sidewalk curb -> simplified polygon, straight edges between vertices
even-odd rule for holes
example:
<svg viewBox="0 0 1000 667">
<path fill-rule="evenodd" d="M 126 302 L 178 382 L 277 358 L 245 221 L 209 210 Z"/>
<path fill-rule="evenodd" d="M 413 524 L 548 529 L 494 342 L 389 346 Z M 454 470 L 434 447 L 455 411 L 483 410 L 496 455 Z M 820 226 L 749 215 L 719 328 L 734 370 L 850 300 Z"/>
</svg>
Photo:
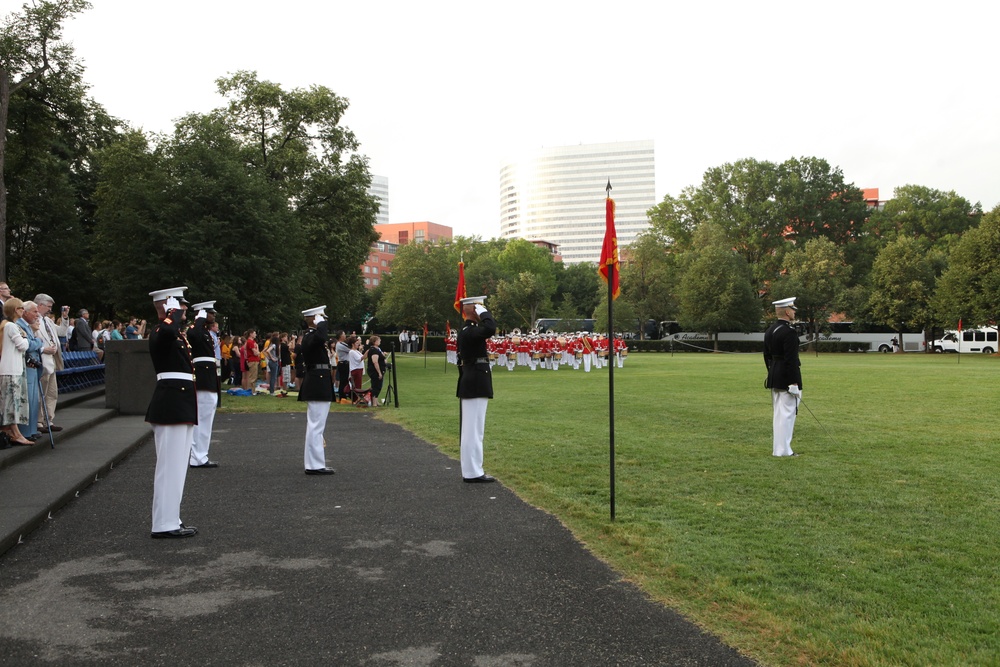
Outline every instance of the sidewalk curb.
<svg viewBox="0 0 1000 667">
<path fill-rule="evenodd" d="M 43 448 L 42 453 L 22 462 L 17 468 L 19 479 L 7 481 L 7 487 L 0 494 L 7 506 L 0 518 L 0 555 L 20 543 L 21 539 L 36 529 L 56 511 L 63 507 L 107 473 L 120 461 L 152 438 L 152 429 L 143 421 L 141 427 L 130 423 L 127 417 L 110 418 L 102 415 L 98 424 L 87 427 L 79 437 L 99 436 L 106 432 L 125 431 L 125 439 L 96 452 L 89 453 L 85 459 L 75 463 L 64 458 L 55 464 L 61 466 L 59 482 L 39 490 L 36 479 L 40 471 L 44 476 L 53 466 L 45 460 L 44 455 L 62 454 L 67 450 Z M 20 505 L 9 500 L 9 496 L 22 496 L 30 496 Z M 31 497 L 31 488 L 35 490 L 35 503 Z M 81 441 L 78 446 L 89 447 L 88 443 Z M 42 502 L 38 502 L 38 496 L 42 496 Z"/>
</svg>

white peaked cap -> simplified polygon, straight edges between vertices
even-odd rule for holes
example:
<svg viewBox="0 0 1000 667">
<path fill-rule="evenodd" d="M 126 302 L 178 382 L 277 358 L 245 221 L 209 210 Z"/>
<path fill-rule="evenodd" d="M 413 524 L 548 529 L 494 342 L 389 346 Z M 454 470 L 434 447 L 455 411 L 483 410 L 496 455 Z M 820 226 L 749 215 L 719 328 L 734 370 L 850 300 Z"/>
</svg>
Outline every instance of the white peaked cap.
<svg viewBox="0 0 1000 667">
<path fill-rule="evenodd" d="M 795 310 L 796 308 L 794 303 L 797 297 L 790 297 L 782 300 L 773 301 L 772 304 L 776 308 L 790 308 Z"/>
<path fill-rule="evenodd" d="M 487 297 L 485 295 L 481 296 L 468 297 L 460 300 L 462 305 L 477 304 L 484 304 L 484 302 Z"/>
<path fill-rule="evenodd" d="M 185 286 L 159 290 L 150 292 L 149 294 L 152 298 L 154 302 L 166 300 L 171 297 L 177 298 L 182 303 L 187 303 L 183 297 L 184 292 L 189 288 Z"/>
<path fill-rule="evenodd" d="M 213 300 L 214 301 L 207 301 L 192 305 L 190 309 L 197 311 L 201 310 L 210 311 L 214 311 L 214 304 L 217 302 Z"/>
<path fill-rule="evenodd" d="M 303 316 L 306 317 L 318 315 L 325 315 L 325 310 L 326 306 L 324 305 L 301 311 Z"/>
</svg>

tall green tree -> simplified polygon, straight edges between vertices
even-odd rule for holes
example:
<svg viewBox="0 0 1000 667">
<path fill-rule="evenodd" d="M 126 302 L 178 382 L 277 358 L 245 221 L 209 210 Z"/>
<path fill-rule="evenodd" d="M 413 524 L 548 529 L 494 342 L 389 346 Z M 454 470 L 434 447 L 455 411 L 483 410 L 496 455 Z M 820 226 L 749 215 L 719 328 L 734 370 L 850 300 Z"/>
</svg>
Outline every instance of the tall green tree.
<svg viewBox="0 0 1000 667">
<path fill-rule="evenodd" d="M 726 246 L 724 230 L 713 229 L 714 225 L 704 224 L 696 231 L 695 250 L 685 253 L 683 274 L 678 291 L 679 308 L 678 320 L 683 329 L 710 333 L 716 350 L 718 349 L 718 333 L 722 331 L 750 332 L 760 329 L 761 307 L 753 286 L 754 279 L 744 257 Z"/>
<path fill-rule="evenodd" d="M 788 220 L 783 219 L 775 197 L 779 183 L 779 169 L 774 163 L 747 158 L 710 169 L 705 173 L 698 197 L 714 225 L 725 233 L 734 251 L 744 259 L 754 278 L 755 286 L 760 289 L 776 276 L 787 241 L 784 236 Z"/>
<path fill-rule="evenodd" d="M 1000 205 L 983 216 L 978 227 L 968 230 L 954 246 L 949 256 L 948 267 L 939 279 L 934 297 L 934 306 L 940 322 L 953 326 L 961 319 L 965 326 L 982 326 L 1000 322 Z"/>
<path fill-rule="evenodd" d="M 803 248 L 790 251 L 786 254 L 783 265 L 784 275 L 776 282 L 773 290 L 775 294 L 795 295 L 799 318 L 807 323 L 811 335 L 810 346 L 818 333 L 829 320 L 830 315 L 841 300 L 850 280 L 851 270 L 845 261 L 842 249 L 827 237 L 819 237 L 806 242 Z"/>
<path fill-rule="evenodd" d="M 881 250 L 874 263 L 872 273 L 872 287 L 869 306 L 873 317 L 882 324 L 892 327 L 901 334 L 909 327 L 920 327 L 926 330 L 933 326 L 935 319 L 931 303 L 938 271 L 943 265 L 943 256 L 939 253 L 928 254 L 923 244 L 916 237 L 900 236 Z"/>
<path fill-rule="evenodd" d="M 322 85 L 286 90 L 274 82 L 260 80 L 255 72 L 242 71 L 217 80 L 218 89 L 228 104 L 212 114 L 226 123 L 239 144 L 244 158 L 253 169 L 283 190 L 295 222 L 305 241 L 303 261 L 311 268 L 302 277 L 303 301 L 326 303 L 334 319 L 346 314 L 362 299 L 363 289 L 360 275 L 353 269 L 363 262 L 377 238 L 374 228 L 377 201 L 366 192 L 371 180 L 366 158 L 358 152 L 360 145 L 354 133 L 341 124 L 349 102 Z"/>
<path fill-rule="evenodd" d="M 523 271 L 513 279 L 502 279 L 497 287 L 496 300 L 497 320 L 505 329 L 511 326 L 532 327 L 543 311 L 551 306 L 550 297 L 553 289 L 536 273 Z"/>
<path fill-rule="evenodd" d="M 826 160 L 814 157 L 790 158 L 778 166 L 776 197 L 778 218 L 786 222 L 787 230 L 783 237 L 788 241 L 803 244 L 812 239 L 826 238 L 838 246 L 845 246 L 853 241 L 867 217 L 868 213 L 862 190 L 851 183 L 847 183 L 841 170 L 830 166 Z"/>
<path fill-rule="evenodd" d="M 381 299 L 377 305 L 376 314 L 382 324 L 390 323 L 404 328 L 413 329 L 421 328 L 426 321 L 430 328 L 443 329 L 447 320 L 455 326 L 460 316 L 453 307 L 457 284 L 457 267 L 460 253 L 457 248 L 437 243 L 411 243 L 399 247 L 392 266 L 392 273 L 383 280 Z"/>
<path fill-rule="evenodd" d="M 87 307 L 93 312 L 110 314 L 105 305 L 92 300 L 103 295 L 100 280 L 90 265 L 96 179 L 93 163 L 93 152 L 119 139 L 119 125 L 100 105 L 89 99 L 78 68 L 50 71 L 29 88 L 12 97 L 8 119 L 9 139 L 6 145 L 7 180 L 7 278 L 19 295 L 30 295 L 45 291 L 63 303 Z"/>
<path fill-rule="evenodd" d="M 567 265 L 558 262 L 554 264 L 557 285 L 553 303 L 557 310 L 557 317 L 577 319 L 586 319 L 592 317 L 599 301 L 601 288 L 603 284 L 597 272 L 596 263 L 583 262 Z M 567 303 L 573 307 L 567 308 Z"/>
<path fill-rule="evenodd" d="M 920 185 L 906 185 L 895 188 L 893 198 L 887 201 L 883 209 L 872 214 L 867 225 L 868 232 L 875 237 L 881 239 L 883 246 L 901 237 L 916 238 L 925 249 L 935 248 L 947 251 L 952 243 L 968 230 L 978 225 L 982 212 L 980 203 L 973 204 L 953 191 L 943 191 Z"/>
<path fill-rule="evenodd" d="M 208 298 L 216 298 L 237 326 L 297 326 L 296 311 L 308 305 L 325 304 L 331 321 L 346 322 L 364 296 L 359 267 L 377 237 L 373 228 L 377 204 L 366 190 L 370 181 L 365 158 L 357 153 L 358 143 L 351 132 L 339 124 L 347 102 L 322 86 L 287 91 L 248 72 L 219 80 L 219 91 L 228 98 L 228 105 L 207 114 L 191 114 L 179 122 L 174 133 L 153 145 L 138 133 L 102 155 L 98 218 L 99 243 L 95 247 L 96 267 L 120 266 L 127 256 L 141 256 L 159 283 L 169 277 Z M 111 278 L 109 291 L 120 305 L 144 304 L 149 285 L 131 278 Z M 121 239 L 131 239 L 130 245 L 122 248 Z"/>
<path fill-rule="evenodd" d="M 650 230 L 642 233 L 622 252 L 621 275 L 620 279 L 621 295 L 616 303 L 627 302 L 639 323 L 640 337 L 645 337 L 646 327 L 641 325 L 648 320 L 662 321 L 674 319 L 677 311 L 676 283 L 677 277 L 674 267 L 674 258 L 668 254 L 664 241 L 659 235 Z"/>
<path fill-rule="evenodd" d="M 652 208 L 647 213 L 652 230 L 675 252 L 683 252 L 692 248 L 695 231 L 699 225 L 709 220 L 710 216 L 704 205 L 704 200 L 694 186 L 685 187 L 677 198 L 667 194 L 663 201 Z"/>
<path fill-rule="evenodd" d="M 298 250 L 303 247 L 283 194 L 263 174 L 247 167 L 239 145 L 218 118 L 191 115 L 181 121 L 171 140 L 152 148 L 144 135 L 137 132 L 100 154 L 101 178 L 98 194 L 98 224 L 94 251 L 96 265 L 108 267 L 142 267 L 143 274 L 156 278 L 151 284 L 133 270 L 103 272 L 103 290 L 118 308 L 136 313 L 148 309 L 148 291 L 164 284 L 185 284 L 195 299 L 218 299 L 218 308 L 238 330 L 257 325 L 273 328 L 296 325 L 295 309 L 303 307 L 301 296 L 287 289 L 299 276 L 282 272 L 288 267 L 301 266 Z M 274 278 L 283 275 L 281 284 Z"/>
<path fill-rule="evenodd" d="M 0 29 L 0 280 L 7 280 L 7 242 L 8 206 L 6 179 L 6 146 L 11 98 L 36 85 L 47 72 L 53 71 L 57 73 L 76 68 L 72 46 L 62 39 L 63 22 L 91 6 L 86 0 L 42 1 L 22 5 L 21 12 L 8 15 Z"/>
</svg>

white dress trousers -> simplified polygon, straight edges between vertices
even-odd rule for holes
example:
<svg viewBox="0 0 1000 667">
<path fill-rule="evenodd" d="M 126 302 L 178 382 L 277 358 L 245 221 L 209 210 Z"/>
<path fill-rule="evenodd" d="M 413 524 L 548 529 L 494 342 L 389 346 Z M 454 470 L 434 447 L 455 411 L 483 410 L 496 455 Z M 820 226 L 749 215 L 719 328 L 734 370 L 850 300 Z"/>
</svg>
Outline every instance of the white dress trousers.
<svg viewBox="0 0 1000 667">
<path fill-rule="evenodd" d="M 190 465 L 204 465 L 209 460 L 208 456 L 215 414 L 217 406 L 218 396 L 217 392 L 197 390 L 198 424 L 193 427 L 193 441 L 190 454 Z"/>
<path fill-rule="evenodd" d="M 306 470 L 314 470 L 326 467 L 326 460 L 324 448 L 324 434 L 327 418 L 329 414 L 331 402 L 321 401 L 307 401 L 307 422 L 304 451 L 304 466 Z"/>
<path fill-rule="evenodd" d="M 181 527 L 180 508 L 186 477 L 191 446 L 193 425 L 187 424 L 165 425 L 153 424 L 156 458 L 154 481 L 152 513 L 152 532 L 163 532 L 177 530 Z"/>
<path fill-rule="evenodd" d="M 773 456 L 791 456 L 793 452 L 791 446 L 798 402 L 798 398 L 786 391 L 772 390 L 773 414 Z"/>
<path fill-rule="evenodd" d="M 460 453 L 463 478 L 469 479 L 479 477 L 485 474 L 483 468 L 483 444 L 485 428 L 485 421 L 489 398 L 472 398 L 470 399 L 461 399 L 462 416 Z"/>
</svg>

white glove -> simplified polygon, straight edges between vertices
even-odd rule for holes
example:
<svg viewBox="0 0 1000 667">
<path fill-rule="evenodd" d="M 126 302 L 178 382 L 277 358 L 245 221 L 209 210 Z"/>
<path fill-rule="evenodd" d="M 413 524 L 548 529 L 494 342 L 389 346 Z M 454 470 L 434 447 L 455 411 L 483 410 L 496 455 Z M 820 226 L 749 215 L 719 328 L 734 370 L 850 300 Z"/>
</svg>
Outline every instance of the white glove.
<svg viewBox="0 0 1000 667">
<path fill-rule="evenodd" d="M 487 312 L 487 308 L 484 305 L 480 304 L 476 304 L 475 307 L 475 312 L 476 314 L 481 316 L 483 313 Z"/>
<path fill-rule="evenodd" d="M 196 319 L 205 318 L 207 317 L 207 312 L 205 309 L 201 309 L 197 312 L 196 317 Z"/>
<path fill-rule="evenodd" d="M 180 308 L 180 304 L 178 300 L 174 297 L 169 297 L 166 301 L 164 307 L 166 312 L 168 311 Z"/>
<path fill-rule="evenodd" d="M 322 314 L 316 314 L 314 318 L 314 324 L 318 325 L 320 323 L 324 321 L 325 321 L 325 319 Z"/>
<path fill-rule="evenodd" d="M 788 393 L 800 399 L 802 395 L 802 390 L 796 385 L 791 385 L 788 390 Z"/>
</svg>

